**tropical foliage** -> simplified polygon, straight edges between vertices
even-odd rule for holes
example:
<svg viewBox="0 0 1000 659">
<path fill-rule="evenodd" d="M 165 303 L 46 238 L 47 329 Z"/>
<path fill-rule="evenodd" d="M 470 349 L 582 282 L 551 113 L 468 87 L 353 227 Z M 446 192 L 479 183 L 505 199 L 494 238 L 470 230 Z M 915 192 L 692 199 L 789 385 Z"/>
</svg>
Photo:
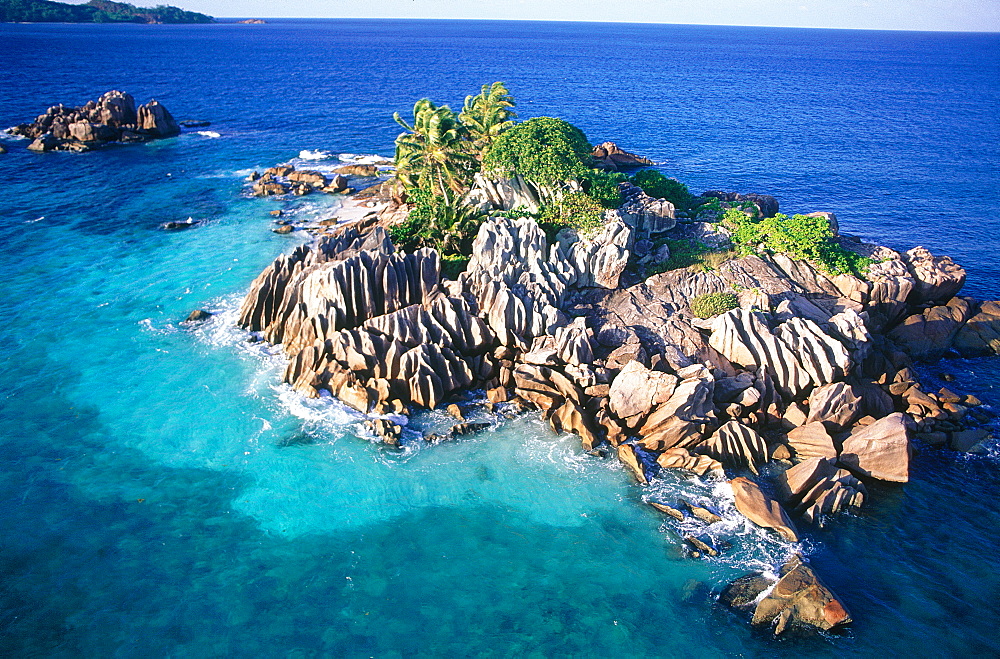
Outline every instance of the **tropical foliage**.
<svg viewBox="0 0 1000 659">
<path fill-rule="evenodd" d="M 582 192 L 569 192 L 544 207 L 538 217 L 538 222 L 551 238 L 562 228 L 571 228 L 586 236 L 592 235 L 598 231 L 603 225 L 604 208 L 599 201 Z"/>
<path fill-rule="evenodd" d="M 692 197 L 686 185 L 674 179 L 665 177 L 662 173 L 653 169 L 646 169 L 638 172 L 631 177 L 631 182 L 639 187 L 651 197 L 668 200 L 678 209 L 687 210 L 691 205 Z"/>
<path fill-rule="evenodd" d="M 394 120 L 409 132 L 400 135 L 396 141 L 396 159 L 397 175 L 408 189 L 428 191 L 449 200 L 450 192 L 459 193 L 466 189 L 475 169 L 475 159 L 469 152 L 463 137 L 463 130 L 458 118 L 448 106 L 436 106 L 428 99 L 421 99 L 414 104 L 412 126 L 403 120 L 398 112 L 394 114 Z"/>
<path fill-rule="evenodd" d="M 464 127 L 472 149 L 478 160 L 482 160 L 484 154 L 501 134 L 513 126 L 516 115 L 512 108 L 517 104 L 502 82 L 495 82 L 491 85 L 483 85 L 480 95 L 467 95 L 459 120 Z"/>
<path fill-rule="evenodd" d="M 740 253 L 752 253 L 760 250 L 787 254 L 793 258 L 809 260 L 829 274 L 851 274 L 864 277 L 872 260 L 845 249 L 835 240 L 828 220 L 821 216 L 795 215 L 791 217 L 779 213 L 772 217 L 759 220 L 736 208 L 730 208 L 723 214 L 723 223 L 733 231 L 733 241 Z"/>
<path fill-rule="evenodd" d="M 502 134 L 485 154 L 482 165 L 483 172 L 491 175 L 511 178 L 515 175 L 542 185 L 557 185 L 572 180 L 580 180 L 590 175 L 591 169 L 587 166 L 590 160 L 591 146 L 583 132 L 578 128 L 563 120 L 549 117 L 539 117 L 517 124 Z"/>
<path fill-rule="evenodd" d="M 583 132 L 565 120 L 543 117 L 515 124 L 515 101 L 502 82 L 482 86 L 479 94 L 467 96 L 462 111 L 457 115 L 446 105 L 439 106 L 425 98 L 414 103 L 412 120 L 408 121 L 395 112 L 394 120 L 406 130 L 396 138 L 396 175 L 405 188 L 409 210 L 407 220 L 390 230 L 395 245 L 408 250 L 428 245 L 440 252 L 447 274 L 463 267 L 485 214 L 462 203 L 479 170 L 493 177 L 520 177 L 546 189 L 541 210 L 535 216 L 550 235 L 567 226 L 588 235 L 603 226 L 604 209 L 621 206 L 620 184 L 627 179 L 621 174 L 604 172 L 591 168 L 591 146 Z M 518 211 L 514 213 L 518 218 L 530 213 Z"/>
</svg>

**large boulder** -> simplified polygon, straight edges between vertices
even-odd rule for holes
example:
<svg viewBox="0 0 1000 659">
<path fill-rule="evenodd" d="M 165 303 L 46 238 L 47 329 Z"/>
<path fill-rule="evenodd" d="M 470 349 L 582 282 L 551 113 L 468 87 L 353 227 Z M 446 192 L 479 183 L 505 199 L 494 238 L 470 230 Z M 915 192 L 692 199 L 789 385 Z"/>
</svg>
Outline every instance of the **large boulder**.
<svg viewBox="0 0 1000 659">
<path fill-rule="evenodd" d="M 914 286 L 907 299 L 912 306 L 934 302 L 943 304 L 947 302 L 960 291 L 966 281 L 966 272 L 960 265 L 955 264 L 949 256 L 936 257 L 924 247 L 917 247 L 908 251 L 903 257 L 914 280 Z"/>
<path fill-rule="evenodd" d="M 707 455 L 718 461 L 726 467 L 737 469 L 742 468 L 750 469 L 753 473 L 757 473 L 757 467 L 768 461 L 768 453 L 767 446 L 763 438 L 757 432 L 735 420 L 731 420 L 724 424 L 707 439 L 696 447 L 696 452 Z"/>
<path fill-rule="evenodd" d="M 633 428 L 639 426 L 653 409 L 669 401 L 677 385 L 678 378 L 672 374 L 650 370 L 637 361 L 630 361 L 612 381 L 609 393 L 609 407 L 612 413 L 627 426 Z"/>
<path fill-rule="evenodd" d="M 807 632 L 825 631 L 850 623 L 852 618 L 844 606 L 834 594 L 820 579 L 800 555 L 796 554 L 782 566 L 779 578 L 775 583 L 760 573 L 738 579 L 728 586 L 720 596 L 720 600 L 732 607 L 743 610 L 750 610 L 752 614 L 751 622 L 756 626 L 770 626 L 776 636 L 790 631 Z"/>
<path fill-rule="evenodd" d="M 790 542 L 797 542 L 799 538 L 793 522 L 778 502 L 765 495 L 757 484 L 747 478 L 739 477 L 729 481 L 735 497 L 735 505 L 738 511 L 755 524 L 764 528 L 772 529 L 784 539 Z"/>
<path fill-rule="evenodd" d="M 787 442 L 794 452 L 795 458 L 801 460 L 812 458 L 837 458 L 837 451 L 832 440 L 823 423 L 819 422 L 812 422 L 789 431 L 787 435 Z"/>
<path fill-rule="evenodd" d="M 848 428 L 860 414 L 862 407 L 862 401 L 860 396 L 856 395 L 852 386 L 842 382 L 838 382 L 819 387 L 812 391 L 809 397 L 809 410 L 806 423 L 824 422 L 836 430 Z"/>
<path fill-rule="evenodd" d="M 704 366 L 697 365 L 681 370 L 678 374 L 682 378 L 668 400 L 651 412 L 639 429 L 638 434 L 640 438 L 637 442 L 641 447 L 651 451 L 662 451 L 678 446 L 684 448 L 688 448 L 699 443 L 707 430 L 715 423 L 713 396 L 714 378 Z"/>
<path fill-rule="evenodd" d="M 947 304 L 930 307 L 917 314 L 911 315 L 889 333 L 889 337 L 894 341 L 914 359 L 931 362 L 939 360 L 947 350 L 951 348 L 953 339 L 973 313 L 968 301 L 959 297 L 953 297 Z"/>
<path fill-rule="evenodd" d="M 867 426 L 856 429 L 844 440 L 839 463 L 859 475 L 894 482 L 907 482 L 911 448 L 909 436 L 910 432 L 905 415 L 901 413 L 894 413 Z"/>
<path fill-rule="evenodd" d="M 655 164 L 650 159 L 624 151 L 614 142 L 608 141 L 597 145 L 593 149 L 591 154 L 597 165 L 606 170 L 615 171 L 634 169 Z"/>
<path fill-rule="evenodd" d="M 636 236 L 643 238 L 669 231 L 677 225 L 676 216 L 676 210 L 673 204 L 666 200 L 653 198 L 647 194 L 638 186 L 628 183 L 623 183 L 620 187 L 622 195 L 622 203 L 616 212 L 635 232 Z"/>
<path fill-rule="evenodd" d="M 965 357 L 981 356 L 993 354 L 1000 354 L 1000 301 L 986 301 L 981 304 L 976 312 L 954 336 L 954 348 Z"/>
<path fill-rule="evenodd" d="M 160 138 L 172 137 L 180 134 L 180 128 L 167 108 L 156 100 L 152 100 L 148 103 L 139 107 L 137 111 L 137 124 L 138 130 L 153 137 Z"/>
</svg>

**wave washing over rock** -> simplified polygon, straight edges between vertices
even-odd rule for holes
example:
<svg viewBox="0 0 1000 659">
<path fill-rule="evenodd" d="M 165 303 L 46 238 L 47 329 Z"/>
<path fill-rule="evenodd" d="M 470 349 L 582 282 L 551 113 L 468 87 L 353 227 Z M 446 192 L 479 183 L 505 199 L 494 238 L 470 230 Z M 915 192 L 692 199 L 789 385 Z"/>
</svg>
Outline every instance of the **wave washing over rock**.
<svg viewBox="0 0 1000 659">
<path fill-rule="evenodd" d="M 907 483 L 914 448 L 944 446 L 961 451 L 980 451 L 988 417 L 973 397 L 924 390 L 913 368 L 915 359 L 936 358 L 953 347 L 965 354 L 995 353 L 1000 347 L 1000 303 L 957 298 L 967 275 L 959 265 L 919 247 L 904 253 L 841 236 L 841 245 L 873 258 L 866 278 L 826 274 L 807 261 L 765 253 L 734 258 L 711 271 L 673 270 L 630 284 L 625 272 L 640 243 L 652 235 L 722 239 L 707 223 L 678 223 L 670 203 L 652 199 L 626 183 L 623 208 L 606 212 L 604 229 L 589 238 L 565 229 L 551 242 L 533 218 L 492 217 L 481 224 L 467 270 L 455 280 L 443 279 L 438 252 L 425 248 L 408 254 L 397 251 L 375 215 L 347 226 L 329 227 L 313 242 L 280 257 L 255 279 L 241 307 L 239 325 L 282 347 L 289 360 L 283 379 L 307 398 L 331 394 L 370 418 L 369 429 L 392 447 L 408 441 L 391 416 L 444 406 L 469 389 L 485 389 L 489 405 L 538 410 L 556 431 L 575 433 L 593 457 L 617 457 L 641 485 L 655 484 L 664 471 L 677 470 L 706 479 L 728 478 L 735 508 L 750 521 L 792 544 L 810 529 L 863 506 L 873 481 Z M 829 630 L 851 621 L 849 612 L 800 555 L 794 555 L 775 574 L 755 573 L 730 584 L 720 598 L 778 634 L 795 629 Z M 715 556 L 722 549 L 700 531 L 720 518 L 699 503 L 650 499 L 650 503 L 677 525 L 693 556 Z M 532 199 L 533 191 L 521 180 L 481 181 L 473 195 L 485 206 L 516 206 Z M 691 310 L 699 295 L 734 292 L 739 307 L 705 320 Z M 778 210 L 774 197 L 712 193 L 721 199 L 750 200 L 765 212 Z M 482 424 L 457 423 L 451 436 L 478 431 Z M 398 218 L 399 208 L 386 198 L 383 218 Z"/>
</svg>

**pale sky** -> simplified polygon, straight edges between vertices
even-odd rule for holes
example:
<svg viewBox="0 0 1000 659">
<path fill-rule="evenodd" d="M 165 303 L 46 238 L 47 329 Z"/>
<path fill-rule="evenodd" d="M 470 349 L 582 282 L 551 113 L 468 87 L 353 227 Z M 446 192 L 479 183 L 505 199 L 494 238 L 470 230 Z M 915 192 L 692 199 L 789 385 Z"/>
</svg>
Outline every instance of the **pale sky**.
<svg viewBox="0 0 1000 659">
<path fill-rule="evenodd" d="M 411 18 L 508 19 L 672 23 L 915 30 L 975 31 L 1000 32 L 1000 0 L 620 0 L 616 2 L 605 0 L 302 0 L 290 1 L 248 0 L 130 0 L 139 5 L 170 4 L 220 17 Z"/>
</svg>

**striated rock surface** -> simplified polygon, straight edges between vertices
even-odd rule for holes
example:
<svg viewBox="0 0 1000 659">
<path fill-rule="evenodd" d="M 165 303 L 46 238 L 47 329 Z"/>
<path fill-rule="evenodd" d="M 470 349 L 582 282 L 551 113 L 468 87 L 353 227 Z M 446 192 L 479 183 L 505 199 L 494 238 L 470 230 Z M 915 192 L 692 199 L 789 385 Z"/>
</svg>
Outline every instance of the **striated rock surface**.
<svg viewBox="0 0 1000 659">
<path fill-rule="evenodd" d="M 790 542 L 798 542 L 798 533 L 793 523 L 779 503 L 764 494 L 757 484 L 743 477 L 739 477 L 729 481 L 735 497 L 735 505 L 738 511 L 755 524 L 764 528 L 772 529 L 784 539 Z"/>
<path fill-rule="evenodd" d="M 403 411 L 412 405 L 433 408 L 451 393 L 496 376 L 488 353 L 496 339 L 465 299 L 445 296 L 440 289 L 440 265 L 436 252 L 424 249 L 408 255 L 395 253 L 386 233 L 379 228 L 364 237 L 351 229 L 279 258 L 255 280 L 241 310 L 240 325 L 253 331 L 262 331 L 266 340 L 282 344 L 289 360 L 284 379 L 297 390 L 312 397 L 324 388 L 359 411 Z"/>
<path fill-rule="evenodd" d="M 909 431 L 905 417 L 902 413 L 894 413 L 867 426 L 857 429 L 844 441 L 840 459 L 841 464 L 860 475 L 893 482 L 908 482 L 910 451 Z"/>
</svg>

